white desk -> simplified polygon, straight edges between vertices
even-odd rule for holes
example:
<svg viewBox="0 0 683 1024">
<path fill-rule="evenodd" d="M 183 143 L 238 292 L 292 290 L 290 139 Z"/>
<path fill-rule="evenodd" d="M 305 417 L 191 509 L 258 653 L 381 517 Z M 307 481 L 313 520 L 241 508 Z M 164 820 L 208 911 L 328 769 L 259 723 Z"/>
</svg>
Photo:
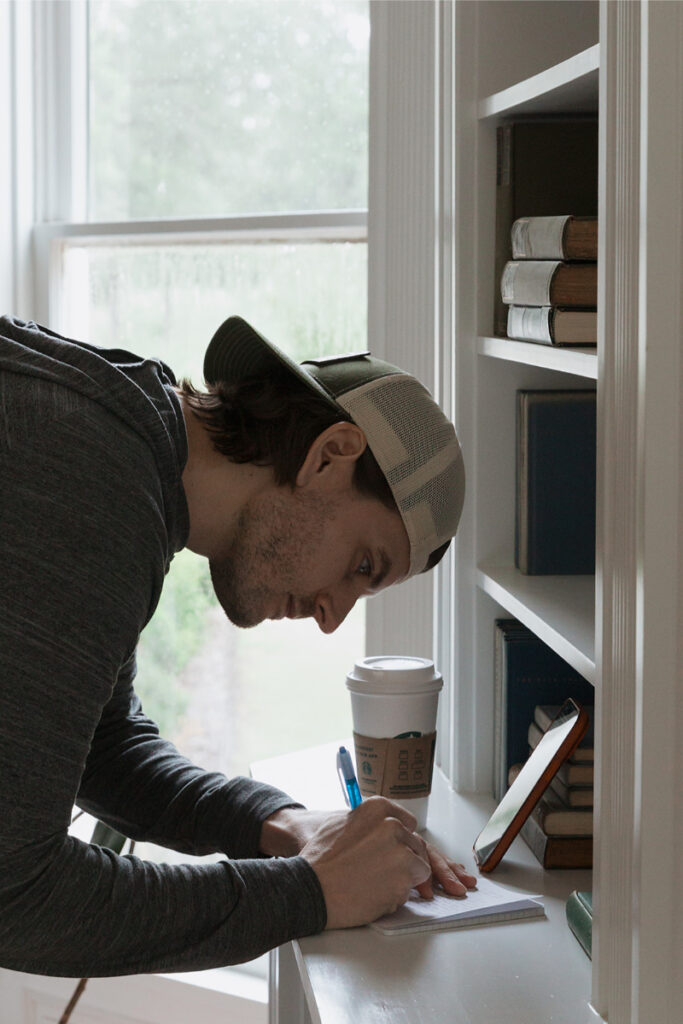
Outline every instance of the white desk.
<svg viewBox="0 0 683 1024">
<path fill-rule="evenodd" d="M 332 931 L 287 944 L 271 954 L 270 1024 L 437 1024 L 596 1024 L 600 1019 L 589 1005 L 591 964 L 566 924 L 565 901 L 572 889 L 591 889 L 590 871 L 543 871 L 523 841 L 517 838 L 493 876 L 505 884 L 543 895 L 547 918 L 408 936 L 382 936 L 367 928 Z M 310 807 L 332 808 L 344 806 L 335 771 L 335 754 L 339 744 L 331 744 L 252 765 L 253 777 L 279 786 Z M 473 867 L 471 844 L 495 805 L 490 797 L 453 794 L 441 772 L 435 772 L 426 837 L 459 861 Z"/>
</svg>

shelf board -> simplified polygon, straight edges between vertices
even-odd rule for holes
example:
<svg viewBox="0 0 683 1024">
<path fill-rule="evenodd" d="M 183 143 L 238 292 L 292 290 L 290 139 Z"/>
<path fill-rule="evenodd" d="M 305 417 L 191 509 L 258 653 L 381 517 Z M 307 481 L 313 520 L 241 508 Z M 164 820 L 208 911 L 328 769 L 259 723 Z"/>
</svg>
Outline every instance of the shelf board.
<svg viewBox="0 0 683 1024">
<path fill-rule="evenodd" d="M 599 43 L 566 60 L 508 88 L 484 98 L 478 103 L 478 118 L 483 119 L 494 116 L 513 115 L 570 113 L 596 113 L 598 104 Z"/>
<path fill-rule="evenodd" d="M 479 337 L 477 341 L 478 354 L 564 372 L 597 380 L 598 374 L 597 350 L 593 347 L 558 347 L 497 337 Z"/>
<path fill-rule="evenodd" d="M 494 566 L 486 565 L 479 568 L 477 574 L 478 586 L 532 631 L 592 684 L 596 684 L 595 649 L 595 576 L 526 576 L 511 566 Z"/>
</svg>

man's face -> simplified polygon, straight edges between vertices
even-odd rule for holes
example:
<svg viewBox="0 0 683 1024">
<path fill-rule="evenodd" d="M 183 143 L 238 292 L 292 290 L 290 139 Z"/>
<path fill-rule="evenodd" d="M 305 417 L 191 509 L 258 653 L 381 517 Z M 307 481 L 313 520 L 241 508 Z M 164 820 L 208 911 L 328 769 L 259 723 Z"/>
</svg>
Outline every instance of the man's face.
<svg viewBox="0 0 683 1024">
<path fill-rule="evenodd" d="M 359 597 L 374 594 L 408 575 L 410 555 L 408 538 L 399 514 L 388 509 L 376 499 L 363 496 L 351 486 L 335 496 L 281 488 L 253 498 L 242 510 L 229 551 L 209 562 L 215 592 L 228 618 L 237 626 L 251 627 L 266 619 L 314 617 L 323 633 L 331 633 L 340 625 Z"/>
</svg>

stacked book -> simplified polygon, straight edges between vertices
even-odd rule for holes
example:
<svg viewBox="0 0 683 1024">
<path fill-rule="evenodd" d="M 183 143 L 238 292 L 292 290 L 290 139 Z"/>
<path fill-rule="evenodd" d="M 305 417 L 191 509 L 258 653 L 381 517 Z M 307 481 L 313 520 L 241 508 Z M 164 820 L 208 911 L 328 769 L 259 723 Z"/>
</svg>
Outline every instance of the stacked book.
<svg viewBox="0 0 683 1024">
<path fill-rule="evenodd" d="M 593 707 L 586 707 L 591 719 L 589 730 L 574 753 L 561 767 L 538 804 L 523 826 L 521 834 L 544 868 L 588 868 L 592 867 L 594 749 L 593 732 Z M 559 710 L 559 705 L 537 705 L 528 730 L 529 749 L 533 750 Z M 521 763 L 510 767 L 508 779 L 510 784 L 521 769 Z"/>
<path fill-rule="evenodd" d="M 521 217 L 514 221 L 511 231 L 512 259 L 506 262 L 501 279 L 502 300 L 507 308 L 507 336 L 512 339 L 562 346 L 597 344 L 597 217 L 561 216 Z"/>
</svg>

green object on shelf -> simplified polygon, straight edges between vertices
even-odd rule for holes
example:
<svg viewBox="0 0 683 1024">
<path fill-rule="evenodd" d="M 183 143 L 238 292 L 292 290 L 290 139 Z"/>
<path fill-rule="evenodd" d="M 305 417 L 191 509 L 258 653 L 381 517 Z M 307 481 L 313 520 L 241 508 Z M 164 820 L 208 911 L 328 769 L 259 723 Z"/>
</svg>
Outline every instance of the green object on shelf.
<svg viewBox="0 0 683 1024">
<path fill-rule="evenodd" d="M 566 914 L 568 923 L 571 930 L 588 956 L 592 959 L 592 892 L 574 890 L 569 897 L 566 904 Z"/>
</svg>

